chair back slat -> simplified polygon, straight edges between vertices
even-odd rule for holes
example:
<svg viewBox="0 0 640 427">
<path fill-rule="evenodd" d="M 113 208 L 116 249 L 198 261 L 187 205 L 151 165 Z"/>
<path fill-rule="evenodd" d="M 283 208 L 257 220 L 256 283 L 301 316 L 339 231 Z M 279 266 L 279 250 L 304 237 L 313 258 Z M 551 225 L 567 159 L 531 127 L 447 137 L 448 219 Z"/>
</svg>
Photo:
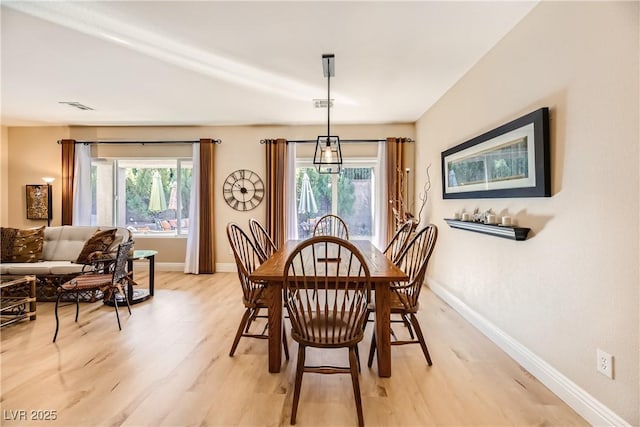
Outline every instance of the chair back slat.
<svg viewBox="0 0 640 427">
<path fill-rule="evenodd" d="M 391 288 L 398 296 L 407 310 L 411 310 L 417 308 L 419 295 L 423 284 L 428 262 L 433 251 L 437 237 L 437 227 L 431 224 L 418 231 L 416 234 L 408 243 L 398 259 L 397 264 L 409 277 L 408 282 L 395 283 Z"/>
<path fill-rule="evenodd" d="M 344 239 L 349 239 L 349 235 L 347 226 L 345 222 L 338 216 L 330 214 L 325 215 L 318 220 L 314 228 L 313 235 L 316 236 L 331 236 L 338 237 Z"/>
<path fill-rule="evenodd" d="M 363 335 L 363 325 L 365 318 L 370 287 L 370 273 L 363 257 L 355 246 L 346 240 L 330 236 L 316 236 L 301 243 L 291 254 L 285 264 L 285 281 L 284 285 L 285 301 L 291 322 L 294 338 L 310 345 L 330 347 L 339 346 L 360 341 Z"/>
<path fill-rule="evenodd" d="M 250 231 L 254 241 L 256 249 L 261 257 L 263 262 L 267 260 L 273 253 L 277 251 L 277 247 L 273 240 L 262 224 L 257 220 L 252 217 L 249 221 Z"/>
<path fill-rule="evenodd" d="M 415 222 L 410 220 L 405 222 L 398 228 L 389 242 L 383 252 L 391 261 L 395 263 L 406 246 L 410 239 L 413 230 L 415 226 Z"/>
<path fill-rule="evenodd" d="M 129 274 L 127 270 L 127 262 L 129 253 L 134 245 L 134 241 L 130 240 L 122 243 L 118 246 L 113 272 L 112 283 L 115 284 L 120 282 Z"/>
<path fill-rule="evenodd" d="M 260 284 L 249 279 L 250 274 L 262 264 L 262 259 L 252 241 L 246 233 L 235 223 L 229 223 L 227 226 L 227 235 L 237 266 L 238 275 L 243 291 L 245 301 L 250 303 L 255 302 L 265 288 Z"/>
</svg>

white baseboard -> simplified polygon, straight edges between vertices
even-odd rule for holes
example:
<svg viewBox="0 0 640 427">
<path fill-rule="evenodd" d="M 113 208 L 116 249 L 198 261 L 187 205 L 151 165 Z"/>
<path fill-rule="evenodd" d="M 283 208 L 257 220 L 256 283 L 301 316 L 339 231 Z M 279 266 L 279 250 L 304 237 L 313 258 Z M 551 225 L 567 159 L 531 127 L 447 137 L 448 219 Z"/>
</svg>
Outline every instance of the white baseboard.
<svg viewBox="0 0 640 427">
<path fill-rule="evenodd" d="M 184 272 L 184 263 L 172 263 L 166 262 L 160 263 L 156 262 L 155 267 L 156 271 L 177 271 Z M 237 271 L 235 263 L 215 263 L 216 272 L 235 272 Z M 145 261 L 134 262 L 135 270 L 148 271 L 149 267 L 149 263 Z"/>
<path fill-rule="evenodd" d="M 478 313 L 457 297 L 451 293 L 435 280 L 428 278 L 427 282 L 431 290 L 454 309 L 464 318 L 479 330 L 561 399 L 590 423 L 595 426 L 610 426 L 631 427 L 631 425 L 591 395 L 526 347 L 507 334 L 483 316 Z"/>
<path fill-rule="evenodd" d="M 237 268 L 235 263 L 217 263 L 215 264 L 216 272 L 237 272 Z"/>
<path fill-rule="evenodd" d="M 184 271 L 184 263 L 181 263 L 155 262 L 155 271 Z M 145 260 L 146 261 L 140 261 L 134 262 L 134 266 L 135 270 L 148 271 L 149 269 L 149 262 Z"/>
</svg>

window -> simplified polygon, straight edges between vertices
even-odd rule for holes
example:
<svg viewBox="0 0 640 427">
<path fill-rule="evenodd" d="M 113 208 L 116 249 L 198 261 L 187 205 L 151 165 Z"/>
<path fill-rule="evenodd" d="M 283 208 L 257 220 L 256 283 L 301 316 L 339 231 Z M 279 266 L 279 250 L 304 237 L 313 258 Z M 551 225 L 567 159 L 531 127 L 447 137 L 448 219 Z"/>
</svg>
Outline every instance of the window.
<svg viewBox="0 0 640 427">
<path fill-rule="evenodd" d="M 298 217 L 298 232 L 299 238 L 303 239 L 312 235 L 316 221 L 325 214 L 334 214 L 340 216 L 347 225 L 351 239 L 359 239 L 372 240 L 375 233 L 375 220 L 374 216 L 375 196 L 375 175 L 377 167 L 377 159 L 367 159 L 343 164 L 343 168 L 341 174 L 320 174 L 310 161 L 298 161 L 296 171 L 296 197 Z"/>
<path fill-rule="evenodd" d="M 167 236 L 186 235 L 188 231 L 190 194 L 192 181 L 192 161 L 188 159 L 92 159 L 91 185 L 92 189 L 92 206 L 91 225 L 124 226 L 136 234 L 162 235 Z"/>
</svg>

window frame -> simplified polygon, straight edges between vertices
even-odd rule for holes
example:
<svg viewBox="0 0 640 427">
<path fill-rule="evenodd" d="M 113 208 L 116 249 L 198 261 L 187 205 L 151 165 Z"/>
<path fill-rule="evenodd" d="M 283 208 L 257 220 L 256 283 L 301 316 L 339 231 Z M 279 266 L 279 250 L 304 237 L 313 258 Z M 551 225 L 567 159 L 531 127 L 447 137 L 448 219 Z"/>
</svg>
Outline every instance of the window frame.
<svg viewBox="0 0 640 427">
<path fill-rule="evenodd" d="M 97 226 L 122 227 L 128 228 L 134 237 L 155 238 L 187 238 L 188 232 L 188 227 L 181 226 L 183 202 L 180 189 L 182 182 L 182 162 L 193 162 L 193 158 L 185 156 L 169 158 L 161 157 L 119 156 L 117 157 L 91 157 L 91 167 L 94 168 L 94 162 L 106 163 L 110 163 L 111 173 L 111 184 L 112 188 L 111 195 L 112 199 L 111 208 L 111 224 L 91 224 Z M 126 211 L 126 198 L 124 207 L 120 207 L 121 197 L 121 185 L 119 185 L 120 175 L 118 170 L 124 170 L 133 166 L 128 166 L 122 167 L 120 162 L 134 162 L 136 161 L 146 162 L 149 161 L 168 161 L 175 162 L 176 177 L 177 199 L 178 207 L 176 216 L 177 224 L 177 228 L 166 232 L 148 231 L 138 231 L 131 230 L 131 226 L 127 224 L 126 213 L 124 218 L 119 218 L 118 211 L 124 208 Z"/>
<path fill-rule="evenodd" d="M 342 169 L 347 168 L 372 168 L 372 198 L 373 202 L 371 206 L 372 212 L 372 234 L 367 240 L 375 241 L 377 237 L 376 232 L 378 229 L 378 222 L 384 218 L 378 218 L 375 214 L 378 203 L 383 203 L 377 199 L 378 190 L 377 186 L 382 184 L 378 178 L 380 175 L 380 163 L 377 157 L 366 156 L 368 157 L 350 157 L 347 161 L 343 160 Z M 331 210 L 332 214 L 338 215 L 338 176 L 341 174 L 331 174 L 332 196 L 332 205 Z M 313 163 L 313 158 L 309 157 L 297 157 L 295 164 L 296 171 L 300 168 L 315 168 L 318 166 Z"/>
</svg>

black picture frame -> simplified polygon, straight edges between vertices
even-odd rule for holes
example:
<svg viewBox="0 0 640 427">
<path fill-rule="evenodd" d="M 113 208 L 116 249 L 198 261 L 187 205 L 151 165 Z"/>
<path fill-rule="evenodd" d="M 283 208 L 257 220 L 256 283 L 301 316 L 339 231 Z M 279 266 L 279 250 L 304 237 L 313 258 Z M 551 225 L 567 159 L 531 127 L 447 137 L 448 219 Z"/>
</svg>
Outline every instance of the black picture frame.
<svg viewBox="0 0 640 427">
<path fill-rule="evenodd" d="M 544 107 L 442 152 L 441 156 L 442 166 L 442 199 L 551 197 L 549 122 L 549 109 Z"/>
</svg>

